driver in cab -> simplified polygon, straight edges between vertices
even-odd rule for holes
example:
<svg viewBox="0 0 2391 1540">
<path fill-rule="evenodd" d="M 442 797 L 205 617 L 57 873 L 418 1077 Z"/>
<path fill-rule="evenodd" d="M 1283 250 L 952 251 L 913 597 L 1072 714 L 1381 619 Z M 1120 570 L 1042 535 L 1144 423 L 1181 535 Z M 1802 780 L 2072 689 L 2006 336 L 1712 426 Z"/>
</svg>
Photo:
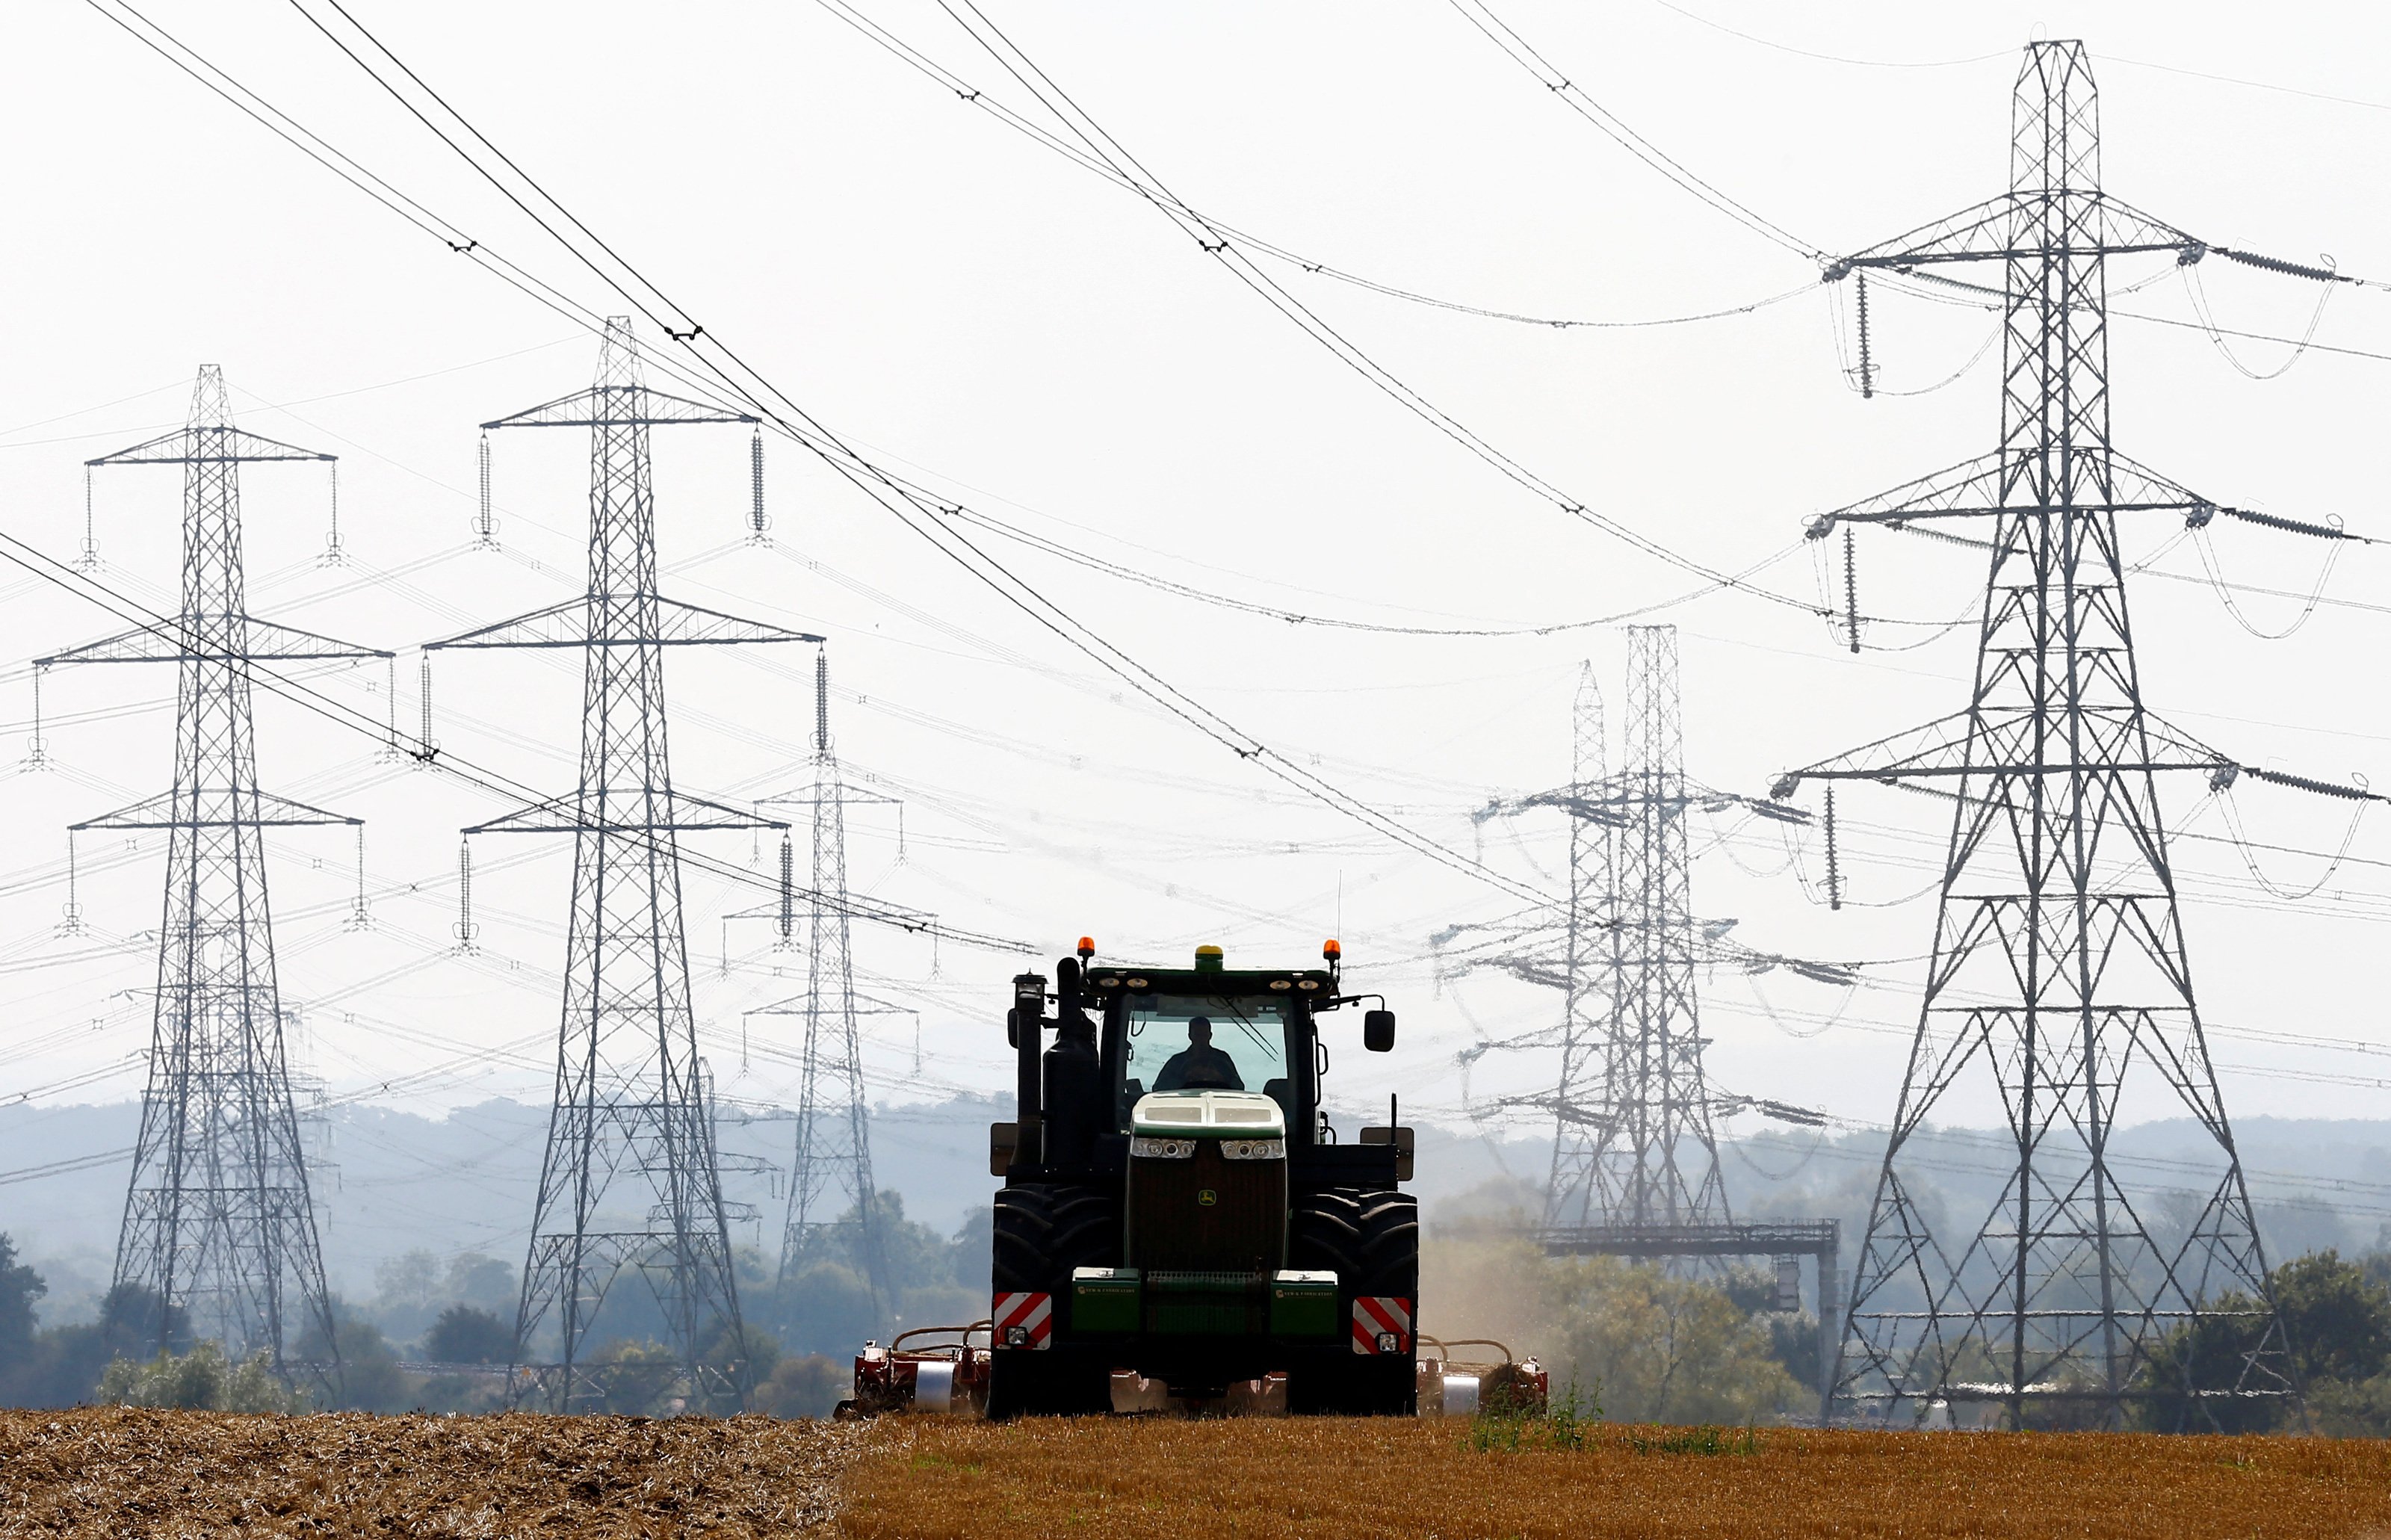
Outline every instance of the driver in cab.
<svg viewBox="0 0 2391 1540">
<path fill-rule="evenodd" d="M 1188 1020 L 1189 1047 L 1168 1059 L 1157 1077 L 1157 1092 L 1211 1089 L 1243 1091 L 1245 1087 L 1234 1062 L 1227 1053 L 1211 1045 L 1213 1028 L 1208 1016 L 1196 1016 Z"/>
</svg>

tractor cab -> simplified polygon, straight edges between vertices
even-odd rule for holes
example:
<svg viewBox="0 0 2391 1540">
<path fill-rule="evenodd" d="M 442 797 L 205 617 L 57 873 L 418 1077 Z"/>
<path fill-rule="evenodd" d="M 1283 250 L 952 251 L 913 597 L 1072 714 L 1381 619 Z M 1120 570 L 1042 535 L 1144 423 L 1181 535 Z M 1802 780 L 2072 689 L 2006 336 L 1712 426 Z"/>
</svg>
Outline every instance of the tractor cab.
<svg viewBox="0 0 2391 1540">
<path fill-rule="evenodd" d="M 1125 1171 L 1144 1106 L 1155 1119 L 1170 1119 L 1172 1100 L 1198 1093 L 1226 1093 L 1204 1105 L 1257 1128 L 1266 1118 L 1285 1154 L 1309 1166 L 1328 1166 L 1393 1181 L 1399 1155 L 1407 1179 L 1409 1145 L 1389 1125 L 1361 1130 L 1360 1143 L 1340 1145 L 1322 1108 L 1322 1088 L 1332 1056 L 1320 1016 L 1369 1001 L 1377 1006 L 1364 1012 L 1363 1047 L 1381 1053 L 1392 1048 L 1396 1020 L 1380 997 L 1338 994 L 1340 948 L 1333 940 L 1323 950 L 1327 967 L 1312 969 L 1229 969 L 1219 946 L 1199 947 L 1191 968 L 1092 964 L 1092 943 L 1082 938 L 1079 955 L 1056 964 L 1053 1046 L 1020 1031 L 1022 1019 L 1044 1020 L 1046 979 L 1033 975 L 1018 978 L 1007 1034 L 1017 1055 L 1021 1119 L 991 1129 L 991 1174 L 1005 1176 L 1017 1165 Z"/>
</svg>

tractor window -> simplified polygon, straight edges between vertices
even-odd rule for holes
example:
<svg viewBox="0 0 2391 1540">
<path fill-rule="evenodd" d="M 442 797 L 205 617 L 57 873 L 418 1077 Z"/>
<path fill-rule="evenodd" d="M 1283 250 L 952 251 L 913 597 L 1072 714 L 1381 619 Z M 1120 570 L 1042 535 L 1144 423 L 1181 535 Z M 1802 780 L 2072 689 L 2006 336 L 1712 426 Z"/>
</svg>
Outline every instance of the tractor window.
<svg viewBox="0 0 2391 1540">
<path fill-rule="evenodd" d="M 1128 1029 L 1120 1110 L 1124 1125 L 1138 1094 L 1170 1090 L 1240 1090 L 1274 1094 L 1286 1106 L 1292 1104 L 1286 1068 L 1287 1003 L 1271 997 L 1212 997 L 1153 993 L 1128 998 Z"/>
</svg>

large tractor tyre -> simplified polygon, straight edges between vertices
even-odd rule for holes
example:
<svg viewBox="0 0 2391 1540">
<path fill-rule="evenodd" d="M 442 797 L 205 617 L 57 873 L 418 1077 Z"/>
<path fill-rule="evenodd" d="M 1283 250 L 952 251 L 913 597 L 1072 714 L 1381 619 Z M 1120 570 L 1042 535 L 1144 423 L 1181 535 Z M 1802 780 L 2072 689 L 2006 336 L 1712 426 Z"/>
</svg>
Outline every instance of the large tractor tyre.
<svg viewBox="0 0 2391 1540">
<path fill-rule="evenodd" d="M 990 1417 L 1108 1412 L 1110 1365 L 1070 1343 L 1067 1326 L 1072 1271 L 1079 1266 L 1117 1266 L 1121 1253 L 1119 1204 L 1111 1194 L 1096 1188 L 1067 1184 L 1003 1187 L 995 1199 L 991 1281 L 994 1295 L 1034 1292 L 1050 1295 L 1053 1328 L 1047 1349 L 1000 1351 L 994 1355 L 989 1408 Z"/>
<path fill-rule="evenodd" d="M 1056 1295 L 1058 1305 L 1067 1300 L 1072 1271 L 1079 1266 L 1118 1266 L 1121 1253 L 1121 1208 L 1117 1195 L 1089 1186 L 1059 1184 L 1002 1187 L 994 1201 L 991 1281 L 994 1292 L 1045 1292 Z"/>
<path fill-rule="evenodd" d="M 1289 1266 L 1299 1269 L 1335 1272 L 1340 1280 L 1340 1306 L 1348 1313 L 1358 1297 L 1391 1297 L 1407 1301 L 1415 1327 L 1418 1304 L 1418 1234 L 1416 1200 L 1412 1195 L 1379 1189 L 1334 1187 L 1296 1195 L 1290 1211 Z M 1385 1355 L 1354 1353 L 1348 1343 L 1324 1358 L 1311 1376 L 1290 1376 L 1289 1391 L 1294 1411 L 1365 1415 L 1412 1415 L 1417 1400 L 1414 1352 Z"/>
</svg>

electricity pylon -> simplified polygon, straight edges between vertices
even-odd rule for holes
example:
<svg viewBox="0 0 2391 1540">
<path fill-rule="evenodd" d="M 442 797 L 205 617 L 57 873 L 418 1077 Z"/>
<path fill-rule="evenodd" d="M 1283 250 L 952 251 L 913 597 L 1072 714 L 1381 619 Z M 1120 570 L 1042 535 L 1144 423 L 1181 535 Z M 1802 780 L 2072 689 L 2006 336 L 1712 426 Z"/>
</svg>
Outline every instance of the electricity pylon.
<svg viewBox="0 0 2391 1540">
<path fill-rule="evenodd" d="M 2145 709 L 2126 599 L 2119 514 L 2175 511 L 2197 528 L 2221 510 L 2113 449 L 2105 289 L 2109 259 L 2143 252 L 2193 264 L 2216 249 L 2121 202 L 2100 188 L 2097 91 L 2080 42 L 2031 44 L 2016 87 L 2010 192 L 1838 264 L 1829 274 L 1944 275 L 1958 264 L 1996 264 L 2005 330 L 1999 446 L 1991 454 L 1817 520 L 1814 537 L 1852 523 L 1928 527 L 1969 518 L 1989 525 L 1989 561 L 1972 695 L 1957 715 L 1783 779 L 1780 796 L 1806 777 L 1904 783 L 1950 798 L 1954 819 L 1921 1012 L 1851 1293 L 1836 1394 L 1894 1417 L 1923 1417 L 1932 1403 L 1990 1402 L 2023 1427 L 2030 1404 L 2114 1427 L 2137 1405 L 2165 1421 L 2210 1420 L 2222 1401 L 2294 1395 L 2293 1367 L 2194 994 L 2154 772 L 2194 770 L 2227 786 L 2242 770 Z M 2108 1151 L 2118 1120 L 2188 1114 L 2213 1145 L 2213 1184 L 2177 1239 L 2154 1234 L 2148 1190 L 2121 1176 Z M 1929 1118 L 1998 1117 L 2007 1171 L 1992 1209 L 1962 1228 L 1938 1227 L 1926 1192 L 1931 1160 L 1919 1140 Z"/>
<path fill-rule="evenodd" d="M 359 822 L 265 792 L 257 783 L 251 683 L 258 663 L 392 656 L 252 617 L 246 608 L 238 467 L 253 462 L 334 460 L 234 426 L 220 368 L 201 367 L 184 429 L 88 461 L 87 466 L 173 465 L 184 470 L 181 610 L 170 619 L 36 661 L 37 670 L 63 665 L 174 662 L 179 668 L 174 789 L 74 826 L 74 830 L 164 830 L 169 846 L 149 1073 L 113 1274 L 115 1307 L 136 1308 L 127 1285 L 150 1296 L 136 1307 L 155 1310 L 155 1347 L 168 1349 L 178 1319 L 240 1358 L 262 1352 L 283 1369 L 292 1290 L 301 1318 L 317 1328 L 337 1365 L 319 1241 L 289 1069 L 268 903 L 264 829 Z"/>
<path fill-rule="evenodd" d="M 1624 1223 L 1711 1223 L 1730 1218 L 1719 1171 L 1695 980 L 1697 938 L 1690 910 L 1688 815 L 1698 804 L 1686 781 L 1675 628 L 1631 627 L 1624 765 L 1602 803 L 1613 816 L 1614 969 L 1601 1090 L 1594 1107 L 1597 1142 L 1592 1163 L 1593 1204 L 1601 1219 Z"/>
<path fill-rule="evenodd" d="M 789 1194 L 779 1266 L 779 1283 L 783 1294 L 797 1269 L 820 1256 L 843 1223 L 841 1197 L 857 1213 L 856 1254 L 861 1259 L 875 1320 L 893 1295 L 872 1168 L 866 1089 L 861 1060 L 859 1016 L 896 1009 L 877 1002 L 860 1003 L 854 984 L 844 810 L 850 802 L 886 803 L 892 799 L 845 785 L 828 720 L 827 653 L 817 655 L 813 780 L 806 792 L 768 799 L 766 806 L 805 806 L 810 809 L 812 853 L 807 993 L 754 1013 L 802 1016 L 804 1023 L 803 1075 Z"/>
<path fill-rule="evenodd" d="M 1569 785 L 1482 808 L 1480 820 L 1552 808 L 1570 818 L 1570 894 L 1558 933 L 1530 952 L 1506 951 L 1466 957 L 1462 966 L 1491 966 L 1560 990 L 1564 1003 L 1557 1033 L 1543 1029 L 1510 1046 L 1557 1046 L 1560 1070 L 1554 1091 L 1510 1100 L 1550 1112 L 1556 1140 L 1543 1225 L 1548 1232 L 1592 1227 L 1698 1227 L 1725 1223 L 1731 1216 L 1718 1166 L 1713 1114 L 1747 1109 L 1809 1123 L 1816 1116 L 1773 1101 L 1720 1094 L 1707 1083 L 1695 972 L 1699 964 L 1725 962 L 1751 970 L 1786 964 L 1815 977 L 1843 977 L 1829 966 L 1755 952 L 1725 938 L 1730 922 L 1699 922 L 1691 912 L 1689 818 L 1696 809 L 1739 807 L 1774 820 L 1800 819 L 1783 808 L 1690 784 L 1683 765 L 1682 700 L 1674 627 L 1630 627 L 1624 766 L 1607 774 L 1602 701 L 1589 664 L 1582 674 L 1574 706 L 1574 778 Z"/>
<path fill-rule="evenodd" d="M 663 661 L 666 647 L 822 640 L 691 606 L 659 595 L 649 435 L 654 425 L 756 422 L 756 418 L 653 392 L 645 386 L 628 318 L 610 318 L 593 387 L 483 425 L 485 432 L 524 427 L 587 428 L 590 434 L 590 524 L 588 593 L 572 601 L 436 643 L 426 648 L 581 648 L 586 660 L 581 770 L 577 788 L 464 832 L 572 834 L 575 871 L 553 1108 L 523 1275 L 514 1352 L 528 1367 L 536 1334 L 553 1312 L 561 1339 L 557 1360 L 529 1378 L 561 1411 L 601 1404 L 612 1388 L 606 1369 L 588 1363 L 586 1339 L 609 1290 L 627 1266 L 642 1275 L 665 1317 L 692 1403 L 736 1402 L 745 1390 L 745 1339 L 740 1317 L 705 1071 L 697 1053 L 679 873 L 679 836 L 692 831 L 786 827 L 783 822 L 674 790 L 667 750 Z M 631 1210 L 609 1187 L 625 1171 L 645 1178 Z"/>
</svg>

